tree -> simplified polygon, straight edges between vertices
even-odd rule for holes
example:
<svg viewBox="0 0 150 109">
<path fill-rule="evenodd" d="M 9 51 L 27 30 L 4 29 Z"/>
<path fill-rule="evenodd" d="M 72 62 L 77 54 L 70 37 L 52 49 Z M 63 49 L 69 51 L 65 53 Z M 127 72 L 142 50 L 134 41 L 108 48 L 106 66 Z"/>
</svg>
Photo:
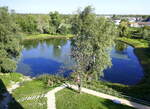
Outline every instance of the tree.
<svg viewBox="0 0 150 109">
<path fill-rule="evenodd" d="M 129 37 L 129 32 L 128 21 L 124 19 L 122 20 L 121 21 L 119 27 L 118 25 L 119 35 L 121 37 Z"/>
<path fill-rule="evenodd" d="M 148 26 L 144 26 L 142 29 L 142 33 L 143 39 L 149 40 L 150 42 L 150 27 Z"/>
<path fill-rule="evenodd" d="M 37 23 L 36 18 L 32 15 L 18 15 L 17 22 L 19 25 L 22 31 L 23 32 L 28 33 L 32 33 L 37 32 Z"/>
<path fill-rule="evenodd" d="M 37 23 L 37 28 L 38 32 L 43 33 L 49 33 L 49 28 L 50 30 L 49 25 L 50 27 L 49 22 L 49 16 L 45 15 L 38 15 L 36 19 Z"/>
<path fill-rule="evenodd" d="M 11 14 L 9 13 L 8 12 L 8 8 L 6 7 L 0 7 L 0 72 L 7 73 L 5 72 L 10 72 L 14 70 L 15 70 L 16 66 L 16 62 L 15 60 L 18 55 L 19 57 L 20 49 L 21 51 L 21 47 L 18 40 L 16 36 L 17 32 L 16 30 L 17 30 L 15 22 L 14 23 L 13 18 Z"/>
<path fill-rule="evenodd" d="M 116 20 L 120 18 L 118 16 L 114 14 L 112 17 L 113 20 Z"/>
<path fill-rule="evenodd" d="M 50 25 L 51 33 L 54 34 L 58 33 L 58 30 L 61 23 L 61 15 L 56 11 L 54 12 L 50 12 Z"/>
<path fill-rule="evenodd" d="M 72 30 L 75 35 L 76 35 L 72 40 L 72 47 L 71 49 L 72 53 L 71 53 L 73 58 L 75 62 L 74 73 L 77 78 L 78 84 L 79 92 L 81 92 L 82 81 L 88 81 L 86 80 L 96 79 L 96 81 L 99 77 L 99 76 L 103 74 L 103 70 L 107 68 L 109 66 L 111 66 L 111 59 L 109 55 L 109 53 L 110 49 L 114 42 L 113 41 L 116 35 L 116 29 L 114 23 L 112 23 L 109 19 L 101 18 L 96 17 L 96 16 L 93 11 L 93 10 L 94 9 L 89 6 L 87 6 L 83 11 L 79 11 L 78 14 L 76 14 L 72 23 Z"/>
</svg>

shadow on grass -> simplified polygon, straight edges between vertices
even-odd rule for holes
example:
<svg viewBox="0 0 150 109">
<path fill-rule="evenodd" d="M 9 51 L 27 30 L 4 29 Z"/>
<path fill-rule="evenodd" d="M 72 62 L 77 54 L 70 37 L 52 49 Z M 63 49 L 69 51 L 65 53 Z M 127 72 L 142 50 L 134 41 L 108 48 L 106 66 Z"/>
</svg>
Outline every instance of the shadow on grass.
<svg viewBox="0 0 150 109">
<path fill-rule="evenodd" d="M 23 108 L 12 96 L 7 90 L 7 89 L 5 85 L 1 79 L 0 80 L 0 109 L 23 109 Z M 9 106 L 10 101 L 11 102 L 14 104 Z"/>
<path fill-rule="evenodd" d="M 70 87 L 66 87 L 66 89 L 68 89 L 76 93 L 79 93 L 80 95 L 79 91 L 76 90 Z"/>
</svg>

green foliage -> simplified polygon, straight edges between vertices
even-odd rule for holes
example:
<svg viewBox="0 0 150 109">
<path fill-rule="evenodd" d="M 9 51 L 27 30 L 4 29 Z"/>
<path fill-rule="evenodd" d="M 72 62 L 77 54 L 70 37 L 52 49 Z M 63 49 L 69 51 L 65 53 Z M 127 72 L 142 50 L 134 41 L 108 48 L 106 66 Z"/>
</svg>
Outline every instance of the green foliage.
<svg viewBox="0 0 150 109">
<path fill-rule="evenodd" d="M 18 82 L 22 80 L 23 76 L 23 75 L 18 73 L 14 73 L 2 74 L 0 72 L 0 79 L 2 80 L 6 87 L 7 87 L 11 86 L 12 82 Z"/>
<path fill-rule="evenodd" d="M 116 104 L 109 100 L 101 98 L 87 94 L 84 93 L 80 94 L 79 94 L 73 90 L 67 89 L 63 89 L 65 90 L 62 90 L 56 93 L 56 105 L 57 109 L 134 109 L 134 108 L 120 104 Z"/>
<path fill-rule="evenodd" d="M 65 38 L 63 39 L 67 38 L 71 38 L 74 36 L 72 34 L 62 35 L 61 34 L 57 35 L 45 34 L 27 34 L 29 35 L 25 35 L 23 39 L 24 40 L 36 40 L 37 39 L 39 40 L 42 39 L 40 40 L 45 39 L 60 38 Z"/>
<path fill-rule="evenodd" d="M 149 40 L 150 42 L 150 26 L 144 26 L 142 30 L 142 33 L 143 39 Z"/>
<path fill-rule="evenodd" d="M 50 34 L 69 34 L 70 32 L 70 30 L 71 26 L 67 20 L 69 19 L 60 14 L 56 11 L 54 12 L 50 12 L 49 17 L 50 15 L 50 21 L 49 26 L 50 24 L 50 28 L 49 31 L 50 29 Z"/>
<path fill-rule="evenodd" d="M 76 34 L 72 41 L 72 57 L 74 58 L 75 62 L 75 72 L 79 73 L 79 75 L 83 75 L 87 77 L 94 78 L 99 78 L 99 76 L 103 74 L 103 70 L 107 68 L 109 66 L 111 66 L 111 61 L 108 51 L 109 53 L 109 51 L 113 44 L 113 40 L 115 39 L 116 33 L 115 25 L 110 21 L 107 19 L 103 18 L 99 18 L 93 13 L 93 9 L 89 6 L 82 11 L 77 14 L 74 18 L 73 26 L 72 26 L 74 34 Z"/>
<path fill-rule="evenodd" d="M 129 24 L 128 26 L 128 21 L 123 19 L 124 20 L 121 20 L 119 27 L 118 25 L 119 35 L 121 37 L 130 37 L 129 30 L 129 26 L 128 28 Z"/>
<path fill-rule="evenodd" d="M 142 39 L 133 39 L 127 38 L 123 37 L 125 38 L 119 38 L 117 39 L 131 45 L 132 46 L 136 48 L 148 48 L 149 46 L 149 41 Z"/>
<path fill-rule="evenodd" d="M 60 27 L 61 22 L 62 18 L 61 20 L 61 15 L 56 11 L 54 12 L 50 12 L 50 25 L 51 29 L 50 27 L 51 31 L 51 34 L 55 34 L 58 33 L 59 25 Z"/>
<path fill-rule="evenodd" d="M 20 45 L 17 36 L 16 38 L 17 31 L 17 27 L 14 21 L 13 22 L 13 18 L 11 14 L 9 13 L 8 12 L 8 8 L 4 7 L 1 7 L 0 10 L 0 72 L 10 72 L 14 70 L 15 70 L 16 66 L 16 63 L 15 58 L 17 58 L 17 55 L 18 57 L 21 49 L 21 46 Z"/>
<path fill-rule="evenodd" d="M 34 16 L 32 15 L 18 15 L 17 21 L 16 22 L 18 23 L 22 30 L 22 32 L 31 33 L 38 31 L 37 30 L 37 22 Z"/>
<path fill-rule="evenodd" d="M 43 82 L 48 86 L 49 86 L 53 87 L 58 85 L 61 84 L 67 80 L 62 77 L 51 75 L 42 75 L 38 77 L 37 80 L 39 80 Z"/>
<path fill-rule="evenodd" d="M 114 14 L 112 17 L 113 20 L 121 19 L 116 15 Z"/>
<path fill-rule="evenodd" d="M 127 44 L 123 43 L 119 41 L 116 41 L 115 46 L 115 50 L 119 51 L 123 51 L 126 47 L 127 49 Z"/>
<path fill-rule="evenodd" d="M 36 16 L 37 26 L 37 30 L 39 33 L 43 33 L 46 34 L 50 33 L 50 29 L 49 25 L 50 27 L 49 22 L 49 16 L 47 15 L 38 15 Z"/>
<path fill-rule="evenodd" d="M 61 34 L 62 34 L 66 35 L 70 33 L 71 29 L 71 25 L 62 23 L 58 29 L 58 33 Z"/>
<path fill-rule="evenodd" d="M 20 99 L 26 97 L 33 96 L 37 96 L 41 94 L 45 94 L 54 87 L 48 87 L 43 81 L 37 80 L 30 80 L 32 81 L 27 81 L 23 83 L 22 83 L 20 87 L 14 90 L 12 94 L 15 99 Z"/>
</svg>

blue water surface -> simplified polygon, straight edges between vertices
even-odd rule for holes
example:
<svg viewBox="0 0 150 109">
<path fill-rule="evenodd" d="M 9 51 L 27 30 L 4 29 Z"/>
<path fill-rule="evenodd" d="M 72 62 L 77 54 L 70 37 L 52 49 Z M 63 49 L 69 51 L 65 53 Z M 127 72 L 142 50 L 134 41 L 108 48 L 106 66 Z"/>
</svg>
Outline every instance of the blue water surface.
<svg viewBox="0 0 150 109">
<path fill-rule="evenodd" d="M 68 75 L 68 73 L 72 71 L 68 69 L 71 67 L 69 66 L 73 65 L 73 62 L 70 56 L 71 49 L 70 48 L 71 44 L 71 40 L 57 39 L 51 39 L 47 40 L 37 41 L 32 41 L 24 42 L 24 49 L 22 50 L 22 54 L 20 59 L 18 63 L 18 66 L 16 71 L 22 73 L 22 74 L 34 77 L 43 74 L 47 73 L 50 74 L 63 74 L 64 76 Z M 122 43 L 118 43 L 121 45 L 116 45 L 112 50 L 110 54 L 112 58 L 112 67 L 105 70 L 104 74 L 101 78 L 102 80 L 109 81 L 115 83 L 119 83 L 129 85 L 133 85 L 138 83 L 142 78 L 144 73 L 142 68 L 135 54 L 134 53 L 134 48 L 128 45 Z"/>
</svg>

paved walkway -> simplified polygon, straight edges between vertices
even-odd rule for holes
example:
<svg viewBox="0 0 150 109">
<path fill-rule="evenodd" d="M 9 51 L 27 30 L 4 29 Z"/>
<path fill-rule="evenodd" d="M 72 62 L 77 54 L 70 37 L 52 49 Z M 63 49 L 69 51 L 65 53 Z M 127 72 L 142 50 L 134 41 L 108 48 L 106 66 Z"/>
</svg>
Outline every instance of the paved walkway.
<svg viewBox="0 0 150 109">
<path fill-rule="evenodd" d="M 47 98 L 47 109 L 56 109 L 56 102 L 55 97 L 55 93 L 67 87 L 67 85 L 63 85 L 61 86 L 56 88 L 48 92 L 46 96 Z"/>
<path fill-rule="evenodd" d="M 123 104 L 139 109 L 150 109 L 150 106 L 148 106 L 144 105 L 129 101 L 125 99 L 117 98 L 119 97 L 112 96 L 105 94 L 92 90 L 86 88 L 82 88 L 82 92 L 93 95 L 99 97 L 107 99 L 114 101 L 118 101 L 122 104 Z M 67 87 L 69 87 L 75 90 L 78 90 L 78 87 L 77 86 L 68 84 L 68 85 L 65 84 L 52 90 L 48 92 L 46 97 L 48 98 L 47 107 L 47 109 L 56 109 L 56 108 L 55 93 Z"/>
</svg>

